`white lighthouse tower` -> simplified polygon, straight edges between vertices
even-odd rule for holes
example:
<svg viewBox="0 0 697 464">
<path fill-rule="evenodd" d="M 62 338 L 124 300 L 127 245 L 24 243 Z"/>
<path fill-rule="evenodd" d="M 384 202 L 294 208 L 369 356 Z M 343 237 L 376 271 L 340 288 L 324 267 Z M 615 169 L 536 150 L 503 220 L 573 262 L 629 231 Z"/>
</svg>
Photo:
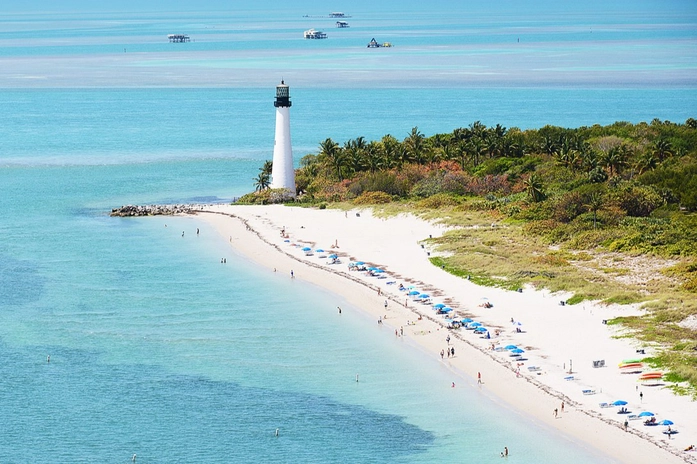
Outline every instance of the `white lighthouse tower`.
<svg viewBox="0 0 697 464">
<path fill-rule="evenodd" d="M 290 114 L 289 110 L 291 105 L 288 86 L 281 80 L 281 84 L 276 87 L 276 96 L 274 104 L 276 111 L 275 141 L 274 146 L 271 188 L 276 189 L 287 189 L 294 198 L 296 193 L 294 169 L 290 133 Z"/>
</svg>

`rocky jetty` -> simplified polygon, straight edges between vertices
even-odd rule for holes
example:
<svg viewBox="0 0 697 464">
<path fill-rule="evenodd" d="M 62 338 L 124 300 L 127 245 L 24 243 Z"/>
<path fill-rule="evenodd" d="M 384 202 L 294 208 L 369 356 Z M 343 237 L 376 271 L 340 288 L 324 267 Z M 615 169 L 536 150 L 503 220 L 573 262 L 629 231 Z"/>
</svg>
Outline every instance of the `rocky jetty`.
<svg viewBox="0 0 697 464">
<path fill-rule="evenodd" d="M 112 209 L 110 216 L 123 217 L 136 217 L 145 216 L 166 215 L 189 214 L 194 214 L 201 209 L 201 205 L 175 204 L 170 205 L 127 205 Z"/>
</svg>

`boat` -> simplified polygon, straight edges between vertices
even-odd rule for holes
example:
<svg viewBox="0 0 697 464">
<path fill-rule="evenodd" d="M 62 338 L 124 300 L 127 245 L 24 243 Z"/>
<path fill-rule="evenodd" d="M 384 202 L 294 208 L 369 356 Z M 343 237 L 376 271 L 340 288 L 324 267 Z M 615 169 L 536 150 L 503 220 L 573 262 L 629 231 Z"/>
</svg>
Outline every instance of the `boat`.
<svg viewBox="0 0 697 464">
<path fill-rule="evenodd" d="M 181 43 L 190 42 L 190 38 L 188 35 L 182 34 L 170 34 L 166 37 L 168 37 L 168 41 L 172 43 Z"/>
<path fill-rule="evenodd" d="M 336 23 L 336 27 L 339 28 L 347 28 L 349 27 L 349 23 L 345 21 L 337 21 Z"/>
<path fill-rule="evenodd" d="M 329 17 L 334 18 L 344 18 L 348 17 L 345 13 L 341 12 L 331 12 L 329 15 Z"/>
<path fill-rule="evenodd" d="M 645 373 L 639 376 L 639 380 L 655 380 L 660 379 L 663 377 L 663 373 L 659 372 L 653 372 L 649 373 Z"/>
<path fill-rule="evenodd" d="M 378 43 L 374 38 L 368 43 L 367 47 L 370 48 L 392 47 L 392 44 L 390 42 Z"/>
<path fill-rule="evenodd" d="M 307 39 L 325 39 L 327 38 L 327 34 L 321 31 L 319 31 L 314 29 L 310 29 L 304 32 L 304 38 Z"/>
<path fill-rule="evenodd" d="M 619 365 L 620 370 L 621 369 L 632 368 L 643 367 L 643 363 L 639 362 L 634 362 L 636 363 L 623 363 Z"/>
</svg>

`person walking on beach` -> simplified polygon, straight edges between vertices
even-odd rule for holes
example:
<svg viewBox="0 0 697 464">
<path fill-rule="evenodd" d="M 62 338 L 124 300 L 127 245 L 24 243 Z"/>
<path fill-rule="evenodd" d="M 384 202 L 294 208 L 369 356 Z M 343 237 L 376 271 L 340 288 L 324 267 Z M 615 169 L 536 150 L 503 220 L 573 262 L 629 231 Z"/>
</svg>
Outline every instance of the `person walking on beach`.
<svg viewBox="0 0 697 464">
<path fill-rule="evenodd" d="M 386 299 L 384 302 L 384 308 L 387 309 L 388 304 L 388 300 Z"/>
<path fill-rule="evenodd" d="M 640 395 L 640 402 L 643 402 L 643 392 L 640 392 L 639 397 Z"/>
<path fill-rule="evenodd" d="M 554 417 L 557 418 L 558 416 L 558 410 L 556 407 L 554 410 Z"/>
<path fill-rule="evenodd" d="M 290 274 L 291 278 L 294 278 L 294 271 L 292 270 L 291 269 Z"/>
<path fill-rule="evenodd" d="M 481 375 L 480 371 L 479 373 L 478 371 L 478 384 L 482 384 Z"/>
<path fill-rule="evenodd" d="M 504 457 L 508 457 L 509 451 L 508 453 L 508 448 L 506 447 L 504 447 Z"/>
<path fill-rule="evenodd" d="M 563 414 L 564 410 L 565 404 L 563 400 L 561 403 L 561 411 Z"/>
<path fill-rule="evenodd" d="M 441 350 L 440 355 L 441 355 L 441 359 L 444 359 L 444 354 L 445 354 L 444 350 Z"/>
<path fill-rule="evenodd" d="M 338 314 L 341 315 L 342 313 L 342 309 L 340 307 L 336 307 L 338 308 Z"/>
<path fill-rule="evenodd" d="M 449 346 L 450 339 L 450 336 L 449 334 L 446 338 L 446 341 Z"/>
</svg>

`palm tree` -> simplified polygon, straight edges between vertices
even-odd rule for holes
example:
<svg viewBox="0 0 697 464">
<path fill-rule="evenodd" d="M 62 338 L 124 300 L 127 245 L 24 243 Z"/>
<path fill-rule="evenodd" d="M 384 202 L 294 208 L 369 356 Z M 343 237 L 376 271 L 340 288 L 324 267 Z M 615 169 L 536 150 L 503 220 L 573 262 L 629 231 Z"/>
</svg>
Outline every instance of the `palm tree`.
<svg viewBox="0 0 697 464">
<path fill-rule="evenodd" d="M 658 164 L 658 159 L 651 150 L 643 154 L 636 162 L 636 167 L 638 170 L 638 175 L 642 175 L 643 173 L 656 168 Z"/>
<path fill-rule="evenodd" d="M 590 194 L 588 198 L 587 203 L 582 206 L 586 207 L 588 210 L 593 212 L 593 221 L 594 229 L 596 229 L 597 221 L 597 212 L 602 208 L 603 204 L 603 198 L 601 194 L 596 192 Z"/>
<path fill-rule="evenodd" d="M 328 138 L 320 143 L 320 151 L 319 156 L 324 157 L 330 166 L 335 170 L 338 180 L 343 180 L 342 174 L 342 170 L 345 161 L 344 158 L 343 153 L 339 145 L 330 138 Z"/>
<path fill-rule="evenodd" d="M 423 156 L 425 148 L 425 138 L 423 134 L 419 132 L 418 127 L 413 127 L 409 135 L 403 142 L 403 143 L 411 158 L 419 164 L 423 164 Z"/>
<path fill-rule="evenodd" d="M 666 158 L 673 155 L 673 152 L 671 144 L 669 141 L 663 138 L 659 138 L 654 145 L 653 150 L 653 154 L 658 158 L 660 162 L 664 161 Z"/>
<path fill-rule="evenodd" d="M 361 146 L 365 146 L 364 139 L 363 141 L 361 136 L 359 139 L 346 141 L 344 145 L 343 150 L 345 160 L 350 172 L 355 173 L 362 171 L 364 166 L 363 153 Z"/>
<path fill-rule="evenodd" d="M 255 179 L 255 191 L 259 192 L 268 189 L 270 185 L 270 174 L 262 171 L 258 175 Z"/>
<path fill-rule="evenodd" d="M 615 174 L 619 174 L 623 168 L 627 165 L 627 160 L 628 150 L 625 144 L 619 146 L 611 148 L 604 156 L 602 162 L 608 169 L 610 178 Z"/>
<path fill-rule="evenodd" d="M 545 197 L 543 190 L 543 186 L 541 180 L 537 174 L 533 173 L 524 181 L 528 195 L 531 201 L 536 202 L 542 201 Z"/>
<path fill-rule="evenodd" d="M 270 176 L 272 175 L 272 171 L 273 163 L 271 160 L 266 160 L 263 165 L 260 169 L 261 172 Z"/>
<path fill-rule="evenodd" d="M 383 136 L 380 143 L 383 160 L 384 167 L 390 169 L 398 164 L 397 155 L 397 150 L 401 145 L 399 141 L 393 136 L 388 134 L 388 135 Z"/>
<path fill-rule="evenodd" d="M 367 144 L 364 152 L 365 156 L 365 163 L 367 168 L 373 173 L 382 168 L 383 164 L 383 160 L 381 156 L 380 150 L 380 146 L 376 141 L 372 141 Z"/>
</svg>

